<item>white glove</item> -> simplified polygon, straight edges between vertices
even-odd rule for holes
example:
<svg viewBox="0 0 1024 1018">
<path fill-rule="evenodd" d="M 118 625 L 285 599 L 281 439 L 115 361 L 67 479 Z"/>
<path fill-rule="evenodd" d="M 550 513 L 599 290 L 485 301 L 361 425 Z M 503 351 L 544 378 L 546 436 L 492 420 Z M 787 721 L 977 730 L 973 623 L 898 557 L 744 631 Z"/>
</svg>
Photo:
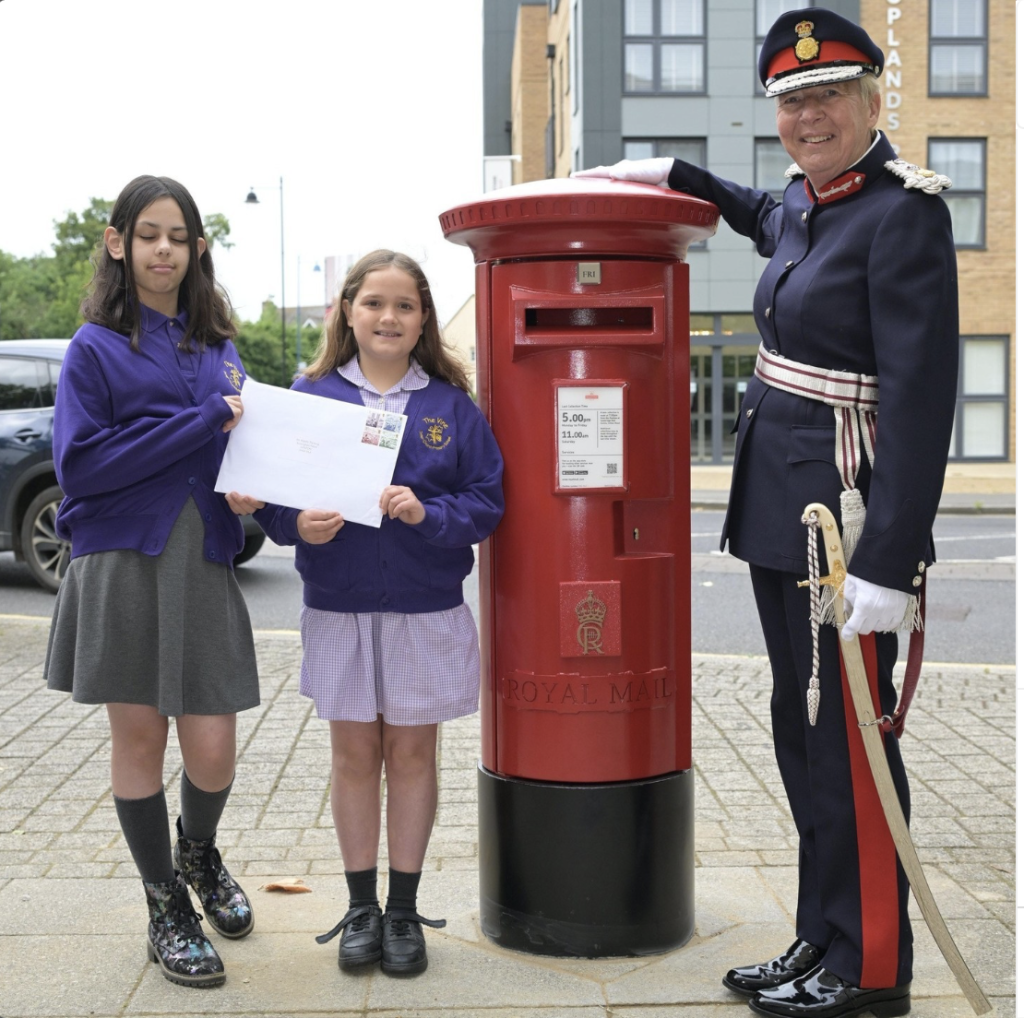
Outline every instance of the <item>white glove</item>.
<svg viewBox="0 0 1024 1018">
<path fill-rule="evenodd" d="M 851 642 L 856 634 L 866 635 L 873 632 L 886 632 L 895 631 L 904 619 L 911 595 L 899 590 L 882 587 L 847 573 L 843 595 L 849 617 L 842 629 L 841 636 L 844 641 Z"/>
<path fill-rule="evenodd" d="M 573 172 L 572 177 L 591 177 L 640 182 L 649 184 L 662 185 L 666 183 L 674 162 L 673 157 L 658 157 L 638 160 L 622 160 L 611 166 L 600 166 Z"/>
</svg>

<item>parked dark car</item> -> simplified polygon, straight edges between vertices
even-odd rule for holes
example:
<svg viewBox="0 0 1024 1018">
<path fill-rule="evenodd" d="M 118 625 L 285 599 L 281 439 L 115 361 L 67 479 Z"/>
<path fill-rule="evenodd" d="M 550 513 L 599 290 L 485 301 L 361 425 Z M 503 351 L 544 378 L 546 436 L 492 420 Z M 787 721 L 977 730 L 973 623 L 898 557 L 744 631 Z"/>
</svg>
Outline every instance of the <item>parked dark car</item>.
<svg viewBox="0 0 1024 1018">
<path fill-rule="evenodd" d="M 14 551 L 16 558 L 25 562 L 38 584 L 55 593 L 70 560 L 70 545 L 56 536 L 55 519 L 63 494 L 57 482 L 52 450 L 53 406 L 61 364 L 70 339 L 28 339 L 0 341 L 0 551 Z M 261 548 L 266 537 L 251 517 L 242 517 L 246 543 L 234 562 L 236 566 L 252 558 Z"/>
</svg>

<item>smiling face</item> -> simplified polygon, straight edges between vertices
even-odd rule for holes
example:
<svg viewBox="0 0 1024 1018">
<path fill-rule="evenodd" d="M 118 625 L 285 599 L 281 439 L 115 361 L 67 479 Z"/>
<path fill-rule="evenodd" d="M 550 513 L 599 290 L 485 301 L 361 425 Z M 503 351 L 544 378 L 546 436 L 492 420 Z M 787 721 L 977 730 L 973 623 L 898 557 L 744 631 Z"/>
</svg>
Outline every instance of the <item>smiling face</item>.
<svg viewBox="0 0 1024 1018">
<path fill-rule="evenodd" d="M 352 329 L 359 351 L 359 364 L 365 376 L 376 385 L 378 381 L 396 383 L 408 369 L 410 354 L 416 345 L 429 314 L 424 310 L 416 280 L 408 273 L 392 264 L 367 273 L 353 301 L 341 300 L 342 311 Z"/>
<path fill-rule="evenodd" d="M 871 143 L 872 130 L 878 119 L 881 101 L 880 95 L 876 92 L 868 102 L 863 99 L 858 82 L 853 81 L 810 87 L 785 93 L 776 98 L 776 113 L 779 138 L 787 152 L 807 176 L 816 191 L 841 174 L 867 150 Z"/>
<path fill-rule="evenodd" d="M 190 254 L 188 230 L 180 207 L 172 197 L 161 197 L 142 210 L 132 228 L 130 243 L 113 227 L 106 228 L 104 239 L 108 252 L 117 260 L 130 259 L 135 294 L 141 303 L 170 317 L 178 314 L 178 293 L 189 266 Z M 206 250 L 205 240 L 199 236 L 196 240 L 199 255 Z"/>
</svg>

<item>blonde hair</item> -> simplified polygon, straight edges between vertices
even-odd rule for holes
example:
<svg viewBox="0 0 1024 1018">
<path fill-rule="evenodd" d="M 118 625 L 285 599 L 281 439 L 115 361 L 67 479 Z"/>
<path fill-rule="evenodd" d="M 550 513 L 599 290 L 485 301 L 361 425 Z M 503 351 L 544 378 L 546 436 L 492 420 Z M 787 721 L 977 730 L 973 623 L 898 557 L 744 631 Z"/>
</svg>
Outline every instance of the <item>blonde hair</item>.
<svg viewBox="0 0 1024 1018">
<path fill-rule="evenodd" d="M 873 74 L 869 72 L 855 79 L 859 92 L 861 98 L 866 106 L 870 106 L 872 100 L 874 96 L 880 94 L 880 88 L 878 80 Z"/>
<path fill-rule="evenodd" d="M 449 352 L 441 336 L 434 303 L 426 277 L 418 263 L 406 254 L 386 249 L 378 249 L 365 255 L 351 267 L 325 321 L 319 345 L 313 361 L 303 373 L 312 380 L 320 379 L 358 355 L 358 347 L 353 330 L 342 308 L 342 300 L 352 306 L 368 275 L 374 271 L 392 266 L 408 274 L 416 283 L 423 310 L 427 315 L 421 334 L 411 354 L 429 376 L 438 377 L 469 393 L 470 387 L 464 368 Z"/>
</svg>

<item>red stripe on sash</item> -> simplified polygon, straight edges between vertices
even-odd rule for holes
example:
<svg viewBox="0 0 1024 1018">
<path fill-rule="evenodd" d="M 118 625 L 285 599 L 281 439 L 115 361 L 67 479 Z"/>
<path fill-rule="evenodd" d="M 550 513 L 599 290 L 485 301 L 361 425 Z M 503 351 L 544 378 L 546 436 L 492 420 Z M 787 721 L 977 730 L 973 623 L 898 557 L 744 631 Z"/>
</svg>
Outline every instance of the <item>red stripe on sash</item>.
<svg viewBox="0 0 1024 1018">
<path fill-rule="evenodd" d="M 897 855 L 866 755 L 847 678 L 845 664 L 840 653 L 857 837 L 861 899 L 862 969 L 859 985 L 865 988 L 884 988 L 896 985 L 899 945 L 899 913 L 897 879 Z M 871 635 L 859 637 L 876 716 L 881 714 L 878 681 L 875 636 Z"/>
</svg>

